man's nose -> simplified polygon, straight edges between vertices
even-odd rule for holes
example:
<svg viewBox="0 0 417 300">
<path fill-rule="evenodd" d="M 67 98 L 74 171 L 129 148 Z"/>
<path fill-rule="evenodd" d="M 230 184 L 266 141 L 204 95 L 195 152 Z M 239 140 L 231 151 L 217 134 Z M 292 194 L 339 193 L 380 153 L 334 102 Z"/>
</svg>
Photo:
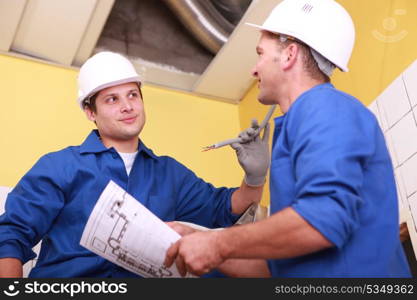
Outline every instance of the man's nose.
<svg viewBox="0 0 417 300">
<path fill-rule="evenodd" d="M 131 111 L 133 108 L 132 103 L 125 97 L 123 97 L 121 103 L 121 110 L 124 111 Z"/>
</svg>

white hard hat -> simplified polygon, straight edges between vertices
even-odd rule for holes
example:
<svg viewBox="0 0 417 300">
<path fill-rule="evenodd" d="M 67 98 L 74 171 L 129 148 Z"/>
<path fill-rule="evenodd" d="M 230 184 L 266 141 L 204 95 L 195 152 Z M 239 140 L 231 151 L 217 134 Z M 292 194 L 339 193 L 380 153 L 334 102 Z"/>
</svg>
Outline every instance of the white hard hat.
<svg viewBox="0 0 417 300">
<path fill-rule="evenodd" d="M 355 37 L 355 30 L 353 22 L 348 12 L 339 4 L 333 0 L 284 0 L 274 8 L 262 26 L 247 23 L 247 24 L 273 33 L 287 35 L 296 38 L 310 47 L 319 53 L 343 71 L 348 71 L 348 63 L 353 49 Z"/>
<path fill-rule="evenodd" d="M 137 82 L 140 87 L 141 83 L 140 78 L 131 62 L 125 57 L 117 53 L 105 51 L 96 54 L 87 60 L 80 69 L 78 76 L 78 97 L 77 101 L 83 110 L 83 102 L 96 93 L 105 88 L 129 82 Z"/>
</svg>

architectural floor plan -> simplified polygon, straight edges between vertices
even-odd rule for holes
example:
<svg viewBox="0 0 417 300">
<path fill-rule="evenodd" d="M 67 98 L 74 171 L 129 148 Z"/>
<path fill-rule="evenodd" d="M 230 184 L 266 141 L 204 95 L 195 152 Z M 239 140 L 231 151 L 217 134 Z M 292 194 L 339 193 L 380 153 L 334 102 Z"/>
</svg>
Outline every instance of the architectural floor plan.
<svg viewBox="0 0 417 300">
<path fill-rule="evenodd" d="M 144 277 L 163 278 L 180 277 L 175 265 L 169 268 L 163 266 L 166 250 L 181 237 L 181 236 L 163 222 L 139 202 L 111 180 L 102 193 L 95 206 L 84 229 L 80 244 L 91 251 L 128 270 Z"/>
</svg>

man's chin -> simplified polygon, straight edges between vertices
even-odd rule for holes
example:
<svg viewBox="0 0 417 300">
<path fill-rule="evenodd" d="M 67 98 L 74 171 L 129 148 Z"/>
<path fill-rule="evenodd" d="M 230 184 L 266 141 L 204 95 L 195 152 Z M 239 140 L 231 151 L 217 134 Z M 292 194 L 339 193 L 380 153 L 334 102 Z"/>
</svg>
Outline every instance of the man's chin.
<svg viewBox="0 0 417 300">
<path fill-rule="evenodd" d="M 125 127 L 124 129 L 126 133 L 132 135 L 136 136 L 139 135 L 142 130 L 144 126 L 140 124 L 136 124 L 133 126 Z"/>
<path fill-rule="evenodd" d="M 128 130 L 124 130 L 121 134 L 122 139 L 127 140 L 133 139 L 138 137 L 141 131 L 141 129 L 130 129 Z"/>
<path fill-rule="evenodd" d="M 264 97 L 258 97 L 258 102 L 259 102 L 264 105 L 269 105 L 273 104 L 273 101 L 270 100 Z"/>
</svg>

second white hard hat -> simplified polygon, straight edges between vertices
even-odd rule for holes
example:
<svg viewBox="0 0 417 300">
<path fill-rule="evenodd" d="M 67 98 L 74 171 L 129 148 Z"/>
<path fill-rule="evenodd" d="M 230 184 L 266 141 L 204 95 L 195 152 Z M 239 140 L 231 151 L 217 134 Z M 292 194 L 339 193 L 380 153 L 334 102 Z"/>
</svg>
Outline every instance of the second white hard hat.
<svg viewBox="0 0 417 300">
<path fill-rule="evenodd" d="M 96 93 L 105 88 L 129 82 L 137 82 L 140 87 L 141 83 L 140 78 L 131 62 L 125 57 L 117 53 L 106 51 L 96 54 L 87 60 L 80 69 L 78 77 L 78 97 L 77 101 L 83 110 L 83 102 Z"/>
<path fill-rule="evenodd" d="M 355 37 L 355 30 L 353 22 L 348 12 L 339 4 L 333 0 L 284 0 L 274 8 L 263 24 L 264 25 L 246 24 L 274 33 L 287 35 L 295 38 L 306 44 L 331 62 L 344 72 L 348 71 L 348 63 L 353 49 Z"/>
</svg>

